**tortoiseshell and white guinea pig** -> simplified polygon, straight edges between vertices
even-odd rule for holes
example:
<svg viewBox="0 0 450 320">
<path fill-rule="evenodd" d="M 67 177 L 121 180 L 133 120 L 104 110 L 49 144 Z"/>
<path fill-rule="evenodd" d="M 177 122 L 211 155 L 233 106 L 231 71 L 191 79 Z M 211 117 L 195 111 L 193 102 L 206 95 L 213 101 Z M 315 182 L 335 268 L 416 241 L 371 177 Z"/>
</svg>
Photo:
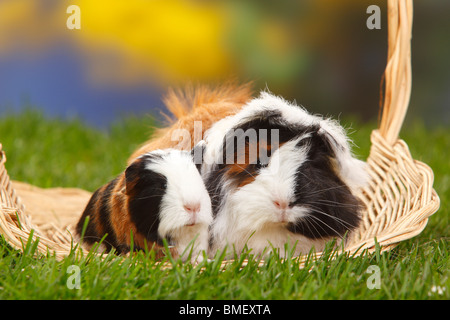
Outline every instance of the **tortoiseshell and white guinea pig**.
<svg viewBox="0 0 450 320">
<path fill-rule="evenodd" d="M 83 213 L 76 227 L 76 231 L 79 237 L 82 232 L 86 217 L 90 218 L 83 238 L 83 242 L 91 245 L 98 241 L 107 233 L 104 243 L 108 251 L 113 247 L 120 253 L 126 253 L 130 250 L 132 230 L 134 244 L 134 248 L 141 249 L 147 248 L 155 250 L 157 257 L 161 257 L 163 245 L 163 238 L 167 240 L 173 254 L 185 260 L 191 252 L 191 261 L 199 261 L 203 259 L 202 250 L 206 253 L 209 245 L 208 228 L 212 220 L 211 204 L 209 196 L 193 158 L 194 150 L 203 149 L 200 143 L 191 152 L 172 149 L 156 150 L 145 154 L 139 157 L 129 165 L 125 171 L 116 178 L 96 191 L 92 196 Z"/>
<path fill-rule="evenodd" d="M 214 218 L 211 228 L 211 255 L 227 246 L 235 249 L 238 255 L 246 244 L 255 254 L 270 253 L 274 248 L 284 255 L 285 243 L 289 243 L 291 249 L 295 246 L 295 254 L 307 253 L 314 246 L 317 251 L 322 250 L 326 242 L 333 238 L 340 239 L 348 232 L 356 228 L 360 220 L 361 203 L 352 193 L 367 182 L 365 163 L 353 157 L 345 131 L 337 122 L 307 113 L 304 109 L 266 92 L 252 100 L 238 113 L 218 121 L 205 134 L 206 147 L 202 169 L 202 175 L 211 198 Z"/>
</svg>

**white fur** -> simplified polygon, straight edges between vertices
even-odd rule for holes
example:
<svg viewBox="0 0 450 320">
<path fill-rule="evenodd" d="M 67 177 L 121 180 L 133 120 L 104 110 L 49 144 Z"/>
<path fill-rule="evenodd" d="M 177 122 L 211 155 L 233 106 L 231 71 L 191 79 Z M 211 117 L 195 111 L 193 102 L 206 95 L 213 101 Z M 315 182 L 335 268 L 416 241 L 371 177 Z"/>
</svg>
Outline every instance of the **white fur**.
<svg viewBox="0 0 450 320">
<path fill-rule="evenodd" d="M 167 187 L 166 192 L 162 199 L 160 209 L 160 224 L 158 230 L 159 235 L 162 237 L 170 236 L 179 254 L 185 259 L 192 249 L 192 259 L 202 259 L 201 254 L 202 251 L 207 251 L 209 241 L 208 238 L 208 228 L 212 221 L 211 203 L 209 195 L 205 187 L 202 179 L 194 163 L 190 152 L 172 149 L 156 151 L 152 153 L 158 153 L 162 156 L 162 160 L 152 161 L 146 165 L 146 169 L 162 174 L 167 178 Z M 184 206 L 190 204 L 200 204 L 200 210 L 194 215 L 186 211 Z"/>
</svg>

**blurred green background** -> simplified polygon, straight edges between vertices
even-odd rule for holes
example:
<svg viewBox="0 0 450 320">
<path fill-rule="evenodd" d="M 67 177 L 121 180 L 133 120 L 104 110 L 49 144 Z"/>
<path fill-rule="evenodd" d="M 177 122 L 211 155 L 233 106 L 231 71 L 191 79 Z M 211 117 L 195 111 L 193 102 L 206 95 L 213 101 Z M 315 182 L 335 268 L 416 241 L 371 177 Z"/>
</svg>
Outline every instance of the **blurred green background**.
<svg viewBox="0 0 450 320">
<path fill-rule="evenodd" d="M 386 64 L 387 44 L 387 18 L 386 1 L 351 0 L 337 1 L 326 0 L 288 1 L 255 0 L 251 1 L 137 0 L 85 0 L 69 1 L 47 0 L 0 0 L 0 115 L 19 111 L 30 106 L 44 110 L 45 114 L 66 117 L 77 117 L 97 127 L 105 126 L 126 114 L 158 113 L 163 108 L 161 96 L 169 86 L 181 86 L 188 82 L 217 84 L 232 77 L 242 82 L 253 79 L 257 91 L 266 88 L 304 106 L 312 112 L 338 117 L 350 115 L 364 121 L 376 119 L 380 103 L 380 81 Z M 450 2 L 440 0 L 414 1 L 414 16 L 412 50 L 413 87 L 407 122 L 420 117 L 428 125 L 448 125 L 450 121 L 450 42 L 448 38 Z M 376 3 L 381 9 L 381 30 L 370 30 L 366 27 L 367 7 Z M 80 7 L 81 30 L 69 30 L 65 24 L 70 15 L 65 11 L 71 3 Z"/>
</svg>

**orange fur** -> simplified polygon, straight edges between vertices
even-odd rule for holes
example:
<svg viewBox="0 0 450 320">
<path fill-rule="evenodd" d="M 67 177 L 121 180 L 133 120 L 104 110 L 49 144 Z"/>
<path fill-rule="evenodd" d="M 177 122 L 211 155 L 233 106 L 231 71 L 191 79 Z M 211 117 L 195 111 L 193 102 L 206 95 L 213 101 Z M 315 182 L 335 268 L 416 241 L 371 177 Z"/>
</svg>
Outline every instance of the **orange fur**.
<svg viewBox="0 0 450 320">
<path fill-rule="evenodd" d="M 111 193 L 109 201 L 110 201 L 111 215 L 111 225 L 117 238 L 118 242 L 122 243 L 126 243 L 129 245 L 130 234 L 130 230 L 133 231 L 133 234 L 136 234 L 135 229 L 133 225 L 130 220 L 126 206 L 126 195 L 121 191 L 125 186 L 125 175 L 122 173 L 119 177 L 119 179 Z"/>
<path fill-rule="evenodd" d="M 128 160 L 128 165 L 136 158 L 141 155 L 156 149 L 172 148 L 187 149 L 191 149 L 196 141 L 194 135 L 194 121 L 201 121 L 202 126 L 201 139 L 205 131 L 209 129 L 214 123 L 223 118 L 234 114 L 240 110 L 244 104 L 252 98 L 251 82 L 243 85 L 228 84 L 212 89 L 206 86 L 200 86 L 195 88 L 188 86 L 184 91 L 178 90 L 170 89 L 164 98 L 164 102 L 168 110 L 175 118 L 165 115 L 169 123 L 168 127 L 157 129 L 152 138 L 145 142 L 142 146 L 135 150 Z M 188 131 L 190 135 L 189 141 L 180 141 L 172 137 L 177 129 L 183 129 Z"/>
<path fill-rule="evenodd" d="M 110 235 L 115 241 L 115 243 L 108 243 L 114 247 L 119 246 L 123 248 L 131 248 L 131 231 L 133 235 L 134 248 L 147 248 L 154 251 L 156 259 L 161 259 L 164 255 L 164 248 L 156 243 L 151 242 L 146 239 L 146 236 L 138 232 L 136 226 L 131 220 L 128 209 L 128 197 L 124 191 L 126 185 L 125 174 L 123 171 L 116 180 L 110 182 L 99 188 L 98 193 L 92 200 L 94 200 L 93 206 L 85 209 L 92 208 L 88 211 L 85 211 L 79 221 L 77 227 L 77 233 L 81 234 L 81 228 L 87 214 L 92 218 L 89 223 L 93 228 L 85 234 L 85 241 L 88 245 L 99 241 L 107 232 L 108 226 L 104 225 L 101 215 L 107 211 L 108 218 L 108 224 L 113 233 Z M 175 258 L 178 254 L 176 248 L 170 248 L 170 252 Z M 106 201 L 109 208 L 101 210 L 102 204 Z M 112 189 L 109 193 L 106 190 L 111 183 L 115 183 Z"/>
<path fill-rule="evenodd" d="M 95 226 L 95 229 L 98 235 L 101 235 L 106 233 L 106 231 L 103 225 L 101 224 L 100 213 L 101 198 L 104 196 L 104 192 L 106 188 L 107 185 L 105 185 L 100 188 L 99 193 L 97 197 L 97 201 L 96 201 L 93 214 L 93 218 L 94 218 L 92 222 Z M 101 236 L 99 236 L 97 240 L 100 240 Z"/>
<path fill-rule="evenodd" d="M 111 220 L 111 225 L 114 231 L 117 241 L 122 244 L 131 245 L 131 233 L 132 231 L 134 245 L 135 247 L 144 248 L 146 247 L 151 249 L 153 245 L 155 249 L 158 245 L 148 242 L 144 235 L 138 232 L 135 224 L 131 220 L 127 205 L 128 197 L 124 191 L 126 183 L 125 174 L 122 172 L 110 196 Z"/>
<path fill-rule="evenodd" d="M 239 157 L 235 153 L 235 157 L 233 163 L 226 166 L 227 169 L 226 174 L 229 178 L 233 176 L 240 175 L 245 172 L 249 174 L 245 177 L 240 179 L 238 187 L 242 187 L 254 181 L 255 177 L 251 172 L 250 164 L 255 164 L 257 160 L 258 155 L 262 152 L 269 153 L 271 150 L 271 145 L 266 141 L 259 141 L 256 147 L 256 152 L 250 152 L 250 148 L 248 142 L 245 145 L 244 154 L 242 154 L 243 159 L 237 158 Z M 244 163 L 240 163 L 243 161 L 244 159 Z"/>
</svg>

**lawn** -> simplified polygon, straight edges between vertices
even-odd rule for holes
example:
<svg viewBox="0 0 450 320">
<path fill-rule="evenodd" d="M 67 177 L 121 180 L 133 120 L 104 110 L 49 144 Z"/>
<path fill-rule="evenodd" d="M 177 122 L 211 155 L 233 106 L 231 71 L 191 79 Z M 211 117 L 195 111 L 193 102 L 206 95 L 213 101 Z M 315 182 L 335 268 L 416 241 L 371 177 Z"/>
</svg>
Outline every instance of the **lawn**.
<svg viewBox="0 0 450 320">
<path fill-rule="evenodd" d="M 336 252 L 330 250 L 317 261 L 307 260 L 305 268 L 300 268 L 297 259 L 282 260 L 272 255 L 261 264 L 253 258 L 244 266 L 241 258 L 224 268 L 220 267 L 221 257 L 195 266 L 166 258 L 172 268 L 165 268 L 153 261 L 148 253 L 143 252 L 126 258 L 109 255 L 104 261 L 95 256 L 84 258 L 72 255 L 59 262 L 50 254 L 35 257 L 33 243 L 27 243 L 24 254 L 8 246 L 4 239 L 0 237 L 0 299 L 247 299 L 450 299 L 450 293 L 448 237 L 449 233 L 450 169 L 450 128 L 426 128 L 419 122 L 405 124 L 401 137 L 407 142 L 414 157 L 430 165 L 435 173 L 435 187 L 441 199 L 441 209 L 430 219 L 426 228 L 419 236 L 399 244 L 395 249 L 381 254 L 377 252 L 354 257 L 343 254 L 335 256 Z M 37 111 L 30 110 L 19 113 L 0 117 L 0 140 L 8 158 L 6 165 L 11 178 L 44 187 L 77 187 L 92 191 L 123 170 L 125 161 L 132 151 L 151 134 L 154 123 L 150 117 L 128 117 L 104 130 L 94 129 L 77 120 L 48 119 Z M 369 135 L 375 124 L 341 121 L 347 127 L 351 126 L 351 136 L 359 147 L 355 151 L 362 159 L 368 155 L 370 146 Z M 76 270 L 81 271 L 76 279 Z"/>
</svg>

